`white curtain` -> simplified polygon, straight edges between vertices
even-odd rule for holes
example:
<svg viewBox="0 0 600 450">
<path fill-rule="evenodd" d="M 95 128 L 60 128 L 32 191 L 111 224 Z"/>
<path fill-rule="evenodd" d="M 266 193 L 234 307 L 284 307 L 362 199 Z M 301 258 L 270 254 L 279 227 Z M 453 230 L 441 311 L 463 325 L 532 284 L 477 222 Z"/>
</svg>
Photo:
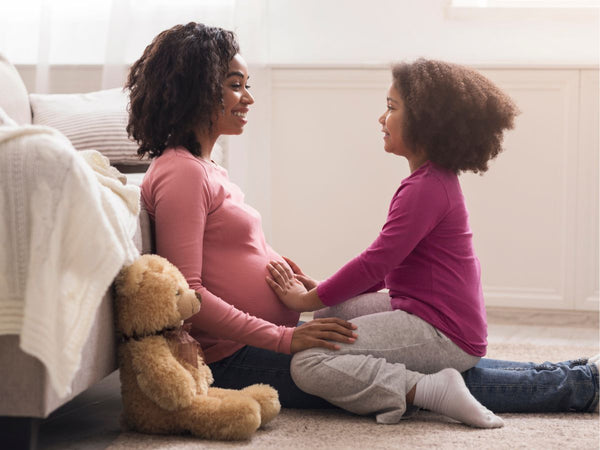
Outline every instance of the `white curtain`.
<svg viewBox="0 0 600 450">
<path fill-rule="evenodd" d="M 122 86 L 128 66 L 140 56 L 143 50 L 159 32 L 176 24 L 194 21 L 233 30 L 238 34 L 244 55 L 250 64 L 264 64 L 267 55 L 265 18 L 266 0 L 21 0 L 0 2 L 0 52 L 5 54 L 15 64 L 36 65 L 36 79 L 35 92 L 42 93 L 48 92 L 50 66 L 55 65 L 99 65 L 103 66 L 102 88 Z"/>
</svg>

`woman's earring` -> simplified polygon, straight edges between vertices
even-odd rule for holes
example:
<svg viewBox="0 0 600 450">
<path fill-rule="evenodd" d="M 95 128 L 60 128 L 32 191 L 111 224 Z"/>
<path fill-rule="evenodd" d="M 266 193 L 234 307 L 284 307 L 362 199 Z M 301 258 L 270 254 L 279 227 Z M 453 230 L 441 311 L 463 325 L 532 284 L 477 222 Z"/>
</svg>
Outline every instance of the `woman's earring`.
<svg viewBox="0 0 600 450">
<path fill-rule="evenodd" d="M 225 113 L 224 103 L 224 99 L 221 97 L 220 101 L 221 105 L 221 112 L 223 116 Z"/>
</svg>

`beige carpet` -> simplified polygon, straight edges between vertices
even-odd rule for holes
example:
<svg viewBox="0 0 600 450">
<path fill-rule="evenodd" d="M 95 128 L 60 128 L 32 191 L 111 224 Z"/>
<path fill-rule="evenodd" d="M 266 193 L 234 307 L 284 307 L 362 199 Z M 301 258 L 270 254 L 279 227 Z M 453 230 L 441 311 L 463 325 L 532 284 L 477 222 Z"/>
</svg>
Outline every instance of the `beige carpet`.
<svg viewBox="0 0 600 450">
<path fill-rule="evenodd" d="M 490 430 L 478 430 L 449 421 L 438 415 L 422 411 L 412 418 L 395 425 L 378 425 L 371 417 L 359 417 L 339 411 L 293 410 L 283 410 L 281 414 L 249 441 L 231 443 L 199 440 L 191 437 L 173 436 L 152 436 L 133 433 L 122 433 L 109 448 L 110 450 L 165 449 L 171 450 L 241 448 L 272 449 L 393 449 L 397 448 L 492 449 L 558 449 L 573 448 L 600 449 L 600 423 L 598 414 L 503 414 L 505 428 Z M 598 348 L 582 347 L 554 347 L 523 344 L 498 344 L 489 346 L 488 356 L 493 358 L 535 361 L 571 359 L 598 353 Z"/>
</svg>

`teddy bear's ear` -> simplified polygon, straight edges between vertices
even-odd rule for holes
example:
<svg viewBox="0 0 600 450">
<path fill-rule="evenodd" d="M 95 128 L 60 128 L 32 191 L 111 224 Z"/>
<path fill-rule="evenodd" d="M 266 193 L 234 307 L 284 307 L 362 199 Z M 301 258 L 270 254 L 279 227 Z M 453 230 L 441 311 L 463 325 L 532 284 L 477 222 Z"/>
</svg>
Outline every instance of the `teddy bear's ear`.
<svg viewBox="0 0 600 450">
<path fill-rule="evenodd" d="M 149 270 L 156 273 L 164 274 L 174 282 L 184 289 L 188 289 L 189 287 L 186 279 L 177 267 L 165 258 L 155 254 L 150 255 L 144 255 L 145 261 Z"/>
<path fill-rule="evenodd" d="M 128 266 L 124 266 L 120 271 L 115 279 L 114 283 L 117 296 L 126 295 L 137 288 L 143 279 L 144 273 L 147 269 L 147 265 L 142 257 L 139 258 L 132 264 Z"/>
<path fill-rule="evenodd" d="M 130 265 L 122 268 L 115 280 L 115 285 L 116 289 L 125 294 L 129 291 L 136 290 L 143 280 L 146 272 L 151 271 L 157 273 L 164 273 L 164 271 L 173 265 L 166 259 L 156 254 L 146 254 L 141 256 Z"/>
<path fill-rule="evenodd" d="M 133 333 L 135 329 L 134 325 L 137 306 L 136 296 L 144 280 L 145 274 L 149 268 L 148 261 L 148 255 L 143 255 L 137 259 L 131 264 L 122 268 L 118 274 L 114 281 L 114 300 L 117 330 L 122 333 L 129 335 Z"/>
<path fill-rule="evenodd" d="M 162 273 L 171 266 L 171 263 L 166 259 L 158 255 L 146 255 L 147 257 L 146 262 L 149 268 L 153 271 L 158 273 Z"/>
<path fill-rule="evenodd" d="M 180 274 L 179 270 L 166 259 L 157 255 L 143 255 L 132 264 L 121 270 L 115 281 L 115 313 L 117 330 L 122 334 L 129 336 L 151 333 L 166 327 L 176 326 L 181 320 L 181 315 L 177 308 L 177 297 L 178 288 L 181 287 L 174 274 Z"/>
</svg>

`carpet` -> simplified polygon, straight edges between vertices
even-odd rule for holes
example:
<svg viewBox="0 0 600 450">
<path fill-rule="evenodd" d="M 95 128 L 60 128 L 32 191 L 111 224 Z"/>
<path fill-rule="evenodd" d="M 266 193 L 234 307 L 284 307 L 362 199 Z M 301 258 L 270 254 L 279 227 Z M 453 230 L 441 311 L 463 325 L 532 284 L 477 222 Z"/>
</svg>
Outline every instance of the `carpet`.
<svg viewBox="0 0 600 450">
<path fill-rule="evenodd" d="M 421 411 L 411 418 L 395 425 L 377 425 L 373 418 L 357 416 L 338 410 L 285 410 L 264 429 L 259 430 L 250 440 L 241 442 L 222 442 L 202 440 L 188 436 L 154 436 L 128 432 L 120 434 L 107 449 L 114 450 L 180 450 L 242 448 L 265 449 L 389 449 L 412 448 L 475 449 L 535 449 L 600 448 L 600 422 L 598 413 L 532 414 L 501 414 L 506 424 L 502 429 L 482 430 L 468 427 L 427 411 Z M 489 358 L 529 361 L 557 361 L 598 354 L 598 347 L 546 346 L 527 344 L 489 344 L 488 353 Z"/>
</svg>

